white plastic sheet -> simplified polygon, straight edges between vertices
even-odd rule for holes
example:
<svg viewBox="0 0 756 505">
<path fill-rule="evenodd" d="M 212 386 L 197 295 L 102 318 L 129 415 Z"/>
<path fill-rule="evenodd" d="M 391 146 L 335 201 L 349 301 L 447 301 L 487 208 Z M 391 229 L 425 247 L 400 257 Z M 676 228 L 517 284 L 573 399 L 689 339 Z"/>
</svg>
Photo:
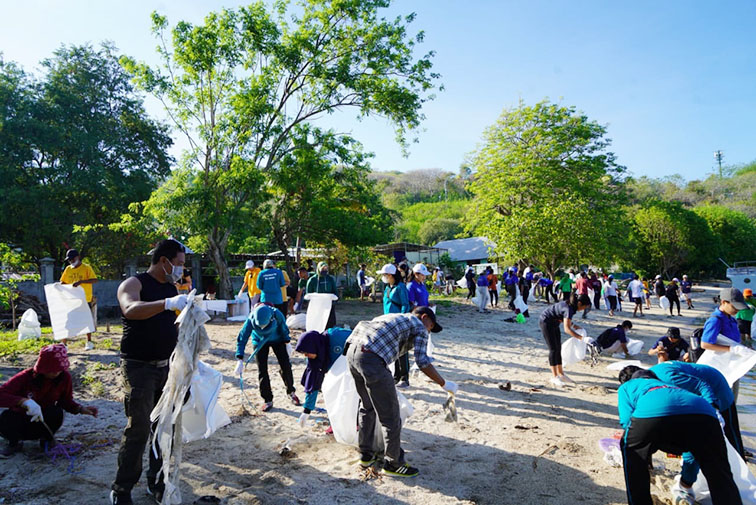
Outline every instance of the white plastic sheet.
<svg viewBox="0 0 756 505">
<path fill-rule="evenodd" d="M 96 331 L 91 311 L 86 301 L 84 289 L 80 286 L 75 286 L 58 283 L 44 285 L 54 339 L 59 340 L 71 338 Z"/>
<path fill-rule="evenodd" d="M 756 505 L 756 479 L 751 473 L 746 462 L 742 459 L 738 453 L 725 437 L 728 459 L 735 484 L 737 485 L 743 505 Z M 693 487 L 697 503 L 704 505 L 708 505 L 712 503 L 707 482 L 702 472 L 699 471 L 698 477 Z"/>
<path fill-rule="evenodd" d="M 293 314 L 287 317 L 286 322 L 288 328 L 293 329 L 304 330 L 306 327 L 306 317 L 307 317 L 305 313 L 296 313 L 298 314 Z"/>
<path fill-rule="evenodd" d="M 321 332 L 325 331 L 333 302 L 339 298 L 336 295 L 327 293 L 311 293 L 305 295 L 305 299 L 309 301 L 306 317 L 306 331 L 316 331 Z"/>
<path fill-rule="evenodd" d="M 357 392 L 354 380 L 348 368 L 346 356 L 340 356 L 334 363 L 324 378 L 321 388 L 329 419 L 336 441 L 347 445 L 358 446 L 358 435 L 357 426 L 360 398 Z M 400 392 L 396 391 L 400 409 L 400 416 L 402 423 L 413 413 L 413 409 L 406 398 Z M 376 450 L 381 451 L 384 445 L 380 423 L 376 419 Z"/>
<path fill-rule="evenodd" d="M 703 364 L 711 366 L 720 371 L 726 378 L 730 387 L 739 379 L 751 370 L 756 364 L 756 351 L 741 345 L 730 339 L 720 334 L 717 338 L 716 344 L 730 346 L 738 346 L 738 353 L 728 351 L 722 352 L 709 350 L 705 350 L 696 363 Z"/>
<path fill-rule="evenodd" d="M 587 347 L 587 345 L 584 340 L 578 339 L 574 337 L 571 337 L 564 342 L 561 347 L 562 361 L 563 366 L 568 366 L 581 361 L 585 359 Z M 588 334 L 583 328 L 574 331 L 584 337 Z"/>
<path fill-rule="evenodd" d="M 190 398 L 182 408 L 182 431 L 184 443 L 210 437 L 217 429 L 230 424 L 231 420 L 223 408 L 218 402 L 218 398 L 223 382 L 222 374 L 200 360 L 191 381 L 190 392 Z"/>
<path fill-rule="evenodd" d="M 33 309 L 29 308 L 23 314 L 18 326 L 18 340 L 41 338 L 41 327 L 37 313 Z"/>
<path fill-rule="evenodd" d="M 670 303 L 669 299 L 665 296 L 661 296 L 659 299 L 659 303 L 660 307 L 664 310 L 668 310 L 670 307 Z"/>
</svg>

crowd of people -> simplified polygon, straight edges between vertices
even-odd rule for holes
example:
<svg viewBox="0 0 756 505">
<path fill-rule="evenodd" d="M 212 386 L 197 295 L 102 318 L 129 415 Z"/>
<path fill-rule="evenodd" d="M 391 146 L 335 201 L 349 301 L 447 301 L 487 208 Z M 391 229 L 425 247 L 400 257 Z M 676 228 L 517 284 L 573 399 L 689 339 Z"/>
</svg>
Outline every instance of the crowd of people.
<svg viewBox="0 0 756 505">
<path fill-rule="evenodd" d="M 477 271 L 468 266 L 462 281 L 449 280 L 439 266 L 429 270 L 424 264 L 388 263 L 376 271 L 382 286 L 383 314 L 357 324 L 353 330 L 337 326 L 335 309 L 331 308 L 325 330 L 302 333 L 292 349 L 286 315 L 304 308 L 307 293 L 337 294 L 337 284 L 324 261 L 314 269 L 296 268 L 296 283 L 269 259 L 259 268 L 248 260 L 240 293 L 248 293 L 251 310 L 237 337 L 235 374 L 241 378 L 246 361 L 255 360 L 263 413 L 274 408 L 268 365 L 270 350 L 275 354 L 289 401 L 303 409 L 297 422 L 304 428 L 314 408 L 326 373 L 338 358 L 344 355 L 362 405 L 358 415 L 360 464 L 364 469 L 377 464 L 385 476 L 414 477 L 420 470 L 408 463 L 401 447 L 401 419 L 396 389 L 409 387 L 410 352 L 418 369 L 452 396 L 458 392 L 457 384 L 439 375 L 429 355 L 430 334 L 442 331 L 429 292 L 447 293 L 449 284 L 462 284 L 483 312 L 487 305 L 498 307 L 500 295 L 508 297 L 508 308 L 516 312 L 532 297 L 545 300 L 548 306 L 540 313 L 539 326 L 547 347 L 551 384 L 560 388 L 575 382 L 563 372 L 561 330 L 571 338 L 582 340 L 597 354 L 621 352 L 630 355 L 628 335 L 634 324 L 628 319 L 592 338 L 574 320 L 579 312 L 585 319 L 591 310 L 607 310 L 610 316 L 621 310 L 622 292 L 613 276 L 590 271 L 567 271 L 557 280 L 529 265 L 521 271 L 516 265 L 499 273 L 492 265 Z M 736 409 L 737 381 L 731 389 L 721 373 L 711 367 L 694 363 L 696 357 L 676 326 L 671 326 L 648 352 L 659 362 L 648 371 L 632 365 L 621 370 L 618 397 L 619 420 L 624 432 L 621 442 L 629 504 L 651 504 L 648 463 L 651 454 L 658 450 L 683 455 L 683 468 L 672 489 L 675 503 L 693 503 L 692 486 L 699 470 L 706 476 L 714 505 L 741 503 L 727 459 L 725 439 L 744 457 Z M 148 271 L 126 279 L 118 288 L 118 300 L 123 316 L 123 335 L 120 351 L 126 421 L 109 502 L 116 504 L 131 504 L 131 491 L 141 477 L 143 455 L 151 433 L 150 413 L 160 398 L 168 376 L 170 357 L 177 342 L 176 316 L 187 304 L 191 278 L 184 270 L 185 255 L 183 245 L 167 239 L 156 246 Z M 0 435 L 8 441 L 1 454 L 5 458 L 19 451 L 24 440 L 38 440 L 43 447 L 54 444 L 54 435 L 63 423 L 63 412 L 98 416 L 97 408 L 75 402 L 65 344 L 43 347 L 34 366 L 15 375 L 0 388 Z M 700 331 L 701 349 L 737 353 L 748 338 L 756 306 L 751 290 L 722 289 L 718 306 Z M 650 308 L 652 294 L 669 302 L 670 317 L 680 313 L 681 298 L 693 309 L 692 286 L 686 275 L 665 284 L 658 275 L 653 281 L 633 275 L 623 292 L 633 305 L 633 317 L 643 317 Z M 160 451 L 149 450 L 147 477 L 148 492 L 159 502 L 165 489 L 159 473 L 162 464 Z M 72 251 L 64 281 L 90 287 L 97 278 L 75 271 L 82 266 L 78 253 Z M 306 397 L 303 404 L 297 394 L 290 356 L 296 352 L 308 360 L 301 382 Z M 369 277 L 364 263 L 356 275 L 361 299 L 368 295 Z M 385 446 L 378 448 L 374 433 L 379 425 Z M 735 344 L 721 342 L 722 335 Z M 246 353 L 251 338 L 252 354 Z"/>
</svg>

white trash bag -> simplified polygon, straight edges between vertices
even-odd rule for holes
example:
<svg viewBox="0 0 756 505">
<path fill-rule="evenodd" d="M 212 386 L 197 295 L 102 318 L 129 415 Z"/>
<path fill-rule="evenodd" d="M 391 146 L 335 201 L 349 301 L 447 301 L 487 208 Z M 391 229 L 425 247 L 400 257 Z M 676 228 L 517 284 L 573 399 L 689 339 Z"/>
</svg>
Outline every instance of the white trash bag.
<svg viewBox="0 0 756 505">
<path fill-rule="evenodd" d="M 519 295 L 518 294 L 513 302 L 513 303 L 516 309 L 520 310 L 521 314 L 528 310 L 528 305 L 524 303 L 523 297 Z"/>
<path fill-rule="evenodd" d="M 357 447 L 359 445 L 357 427 L 360 398 L 357 392 L 354 380 L 349 370 L 346 357 L 341 355 L 334 363 L 324 378 L 321 389 L 325 402 L 331 427 L 337 442 Z M 413 413 L 413 409 L 406 398 L 398 391 L 396 391 L 400 409 L 400 417 L 403 425 L 406 418 Z M 384 445 L 380 424 L 376 418 L 376 450 L 381 451 Z"/>
<path fill-rule="evenodd" d="M 661 309 L 667 311 L 670 307 L 670 303 L 669 299 L 665 296 L 661 296 L 659 299 L 659 304 Z"/>
<path fill-rule="evenodd" d="M 644 345 L 643 341 L 630 338 L 628 338 L 626 344 L 629 356 L 634 356 L 640 353 Z M 621 359 L 626 357 L 623 352 L 613 353 L 612 357 Z"/>
<path fill-rule="evenodd" d="M 219 394 L 223 383 L 223 375 L 200 360 L 191 381 L 189 400 L 182 406 L 182 434 L 184 443 L 210 437 L 217 429 L 232 423 L 229 417 L 218 401 Z"/>
<path fill-rule="evenodd" d="M 756 364 L 756 351 L 737 343 L 721 334 L 717 337 L 716 344 L 728 346 L 737 346 L 736 352 L 730 351 L 721 352 L 709 350 L 705 350 L 697 361 L 698 364 L 703 364 L 711 366 L 720 371 L 726 378 L 730 387 L 739 379 L 751 370 Z"/>
<path fill-rule="evenodd" d="M 298 314 L 293 314 L 287 317 L 286 322 L 287 327 L 290 329 L 305 330 L 306 326 L 306 322 L 307 316 L 305 313 L 296 313 Z"/>
<path fill-rule="evenodd" d="M 70 285 L 58 283 L 52 283 L 44 286 L 53 333 L 55 340 L 63 340 L 96 331 L 91 311 L 87 303 L 84 289 L 80 286 L 74 287 Z"/>
<path fill-rule="evenodd" d="M 332 303 L 338 299 L 337 295 L 326 293 L 311 293 L 305 295 L 305 299 L 309 301 L 308 309 L 306 315 L 306 331 L 312 331 L 323 332 L 326 328 L 331 309 Z"/>
<path fill-rule="evenodd" d="M 727 439 L 723 437 L 725 441 L 726 445 L 728 460 L 734 481 L 738 488 L 743 505 L 756 505 L 756 479 L 750 471 L 746 462 L 742 459 L 738 453 Z M 697 502 L 703 505 L 712 504 L 708 484 L 703 474 L 700 470 L 698 476 L 692 488 Z"/>
<path fill-rule="evenodd" d="M 587 349 L 587 345 L 584 340 L 578 339 L 574 337 L 571 337 L 564 342 L 561 347 L 562 361 L 563 366 L 567 366 L 581 361 L 585 359 Z M 583 337 L 588 336 L 585 330 L 581 328 L 574 331 Z"/>
<path fill-rule="evenodd" d="M 23 314 L 18 326 L 18 340 L 41 338 L 41 326 L 37 314 L 33 309 L 29 308 Z"/>
</svg>

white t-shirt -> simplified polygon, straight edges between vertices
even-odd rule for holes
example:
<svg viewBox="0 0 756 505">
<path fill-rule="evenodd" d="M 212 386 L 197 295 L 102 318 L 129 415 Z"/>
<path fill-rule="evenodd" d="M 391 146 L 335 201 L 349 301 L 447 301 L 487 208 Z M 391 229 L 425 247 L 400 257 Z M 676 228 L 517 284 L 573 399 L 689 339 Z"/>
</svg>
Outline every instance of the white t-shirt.
<svg viewBox="0 0 756 505">
<path fill-rule="evenodd" d="M 615 281 L 611 281 L 611 283 L 607 280 L 604 284 L 604 294 L 607 296 L 616 296 L 617 294 L 617 285 Z"/>
<path fill-rule="evenodd" d="M 636 279 L 636 280 L 631 281 L 628 287 L 630 291 L 633 298 L 643 298 L 643 285 L 641 281 Z"/>
</svg>

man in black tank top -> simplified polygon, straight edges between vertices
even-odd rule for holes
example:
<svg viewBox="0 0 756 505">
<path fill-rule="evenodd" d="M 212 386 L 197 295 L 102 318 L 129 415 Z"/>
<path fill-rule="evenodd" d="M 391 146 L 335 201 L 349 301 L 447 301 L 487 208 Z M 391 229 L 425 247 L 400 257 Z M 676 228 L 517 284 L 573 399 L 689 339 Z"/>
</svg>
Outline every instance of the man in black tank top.
<svg viewBox="0 0 756 505">
<path fill-rule="evenodd" d="M 181 277 L 185 260 L 184 247 L 174 240 L 164 240 L 159 243 L 153 252 L 151 265 L 147 272 L 128 278 L 118 288 L 118 298 L 123 317 L 123 336 L 121 342 L 121 369 L 124 381 L 124 406 L 128 422 L 124 431 L 118 455 L 118 468 L 110 496 L 110 502 L 115 505 L 132 504 L 131 490 L 141 476 L 144 451 L 151 433 L 150 414 L 161 395 L 168 375 L 168 360 L 177 342 L 178 332 L 175 322 L 178 313 L 187 303 L 187 295 L 179 295 L 175 284 Z M 149 468 L 147 472 L 148 491 L 157 501 L 161 501 L 164 488 L 162 477 L 157 477 L 163 462 L 149 450 Z"/>
</svg>

